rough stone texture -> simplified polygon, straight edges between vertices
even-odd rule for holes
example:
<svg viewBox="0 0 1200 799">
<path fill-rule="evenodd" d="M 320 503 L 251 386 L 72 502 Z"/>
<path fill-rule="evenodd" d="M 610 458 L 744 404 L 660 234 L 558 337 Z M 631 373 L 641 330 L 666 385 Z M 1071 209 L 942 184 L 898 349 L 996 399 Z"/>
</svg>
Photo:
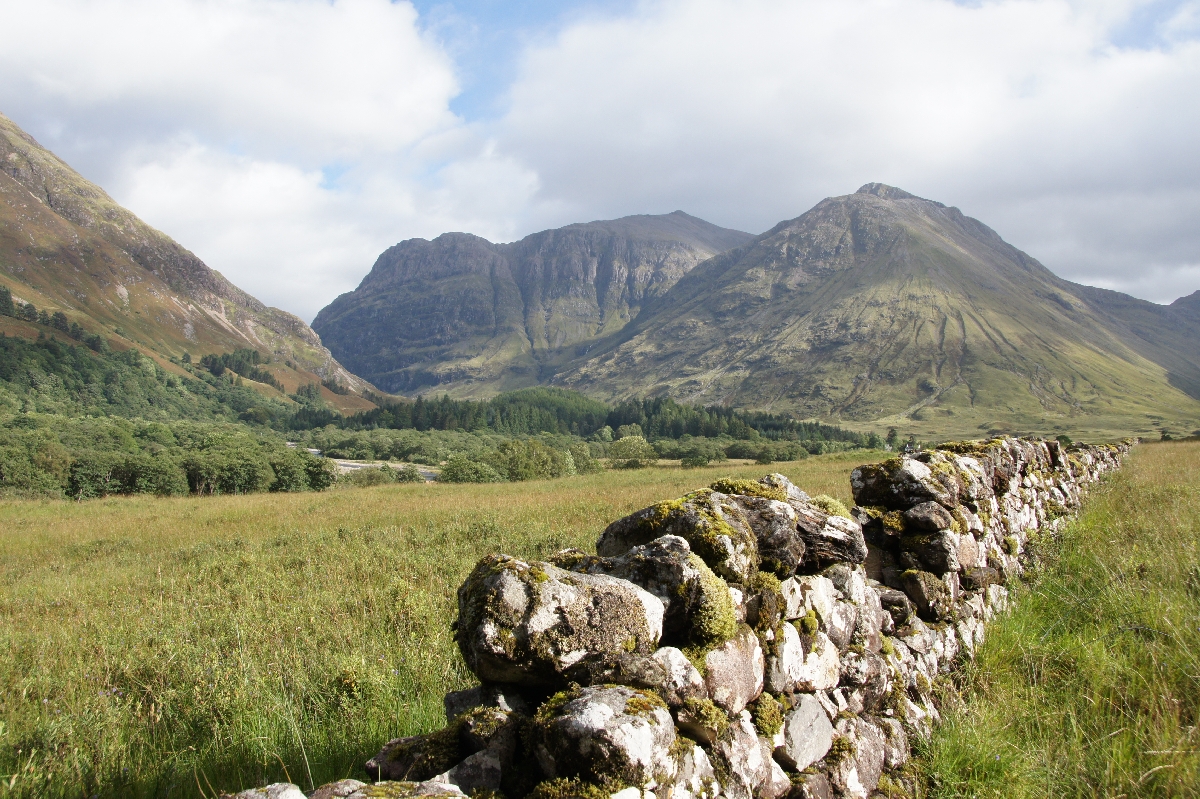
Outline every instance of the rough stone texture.
<svg viewBox="0 0 1200 799">
<path fill-rule="evenodd" d="M 805 551 L 802 565 L 807 569 L 818 569 L 836 563 L 861 563 L 866 560 L 867 548 L 861 527 L 857 521 L 843 516 L 829 515 L 814 505 L 797 507 L 797 530 L 804 543 Z"/>
<path fill-rule="evenodd" d="M 707 686 L 702 675 L 680 650 L 673 647 L 662 647 L 652 657 L 664 667 L 666 678 L 658 690 L 668 704 L 673 707 L 681 705 L 690 698 L 704 699 L 708 696 Z"/>
<path fill-rule="evenodd" d="M 838 650 L 824 633 L 818 632 L 809 639 L 805 640 L 805 656 L 804 665 L 794 684 L 794 690 L 806 692 L 826 690 L 836 687 L 840 674 L 840 663 Z"/>
<path fill-rule="evenodd" d="M 771 761 L 756 732 L 748 712 L 743 712 L 730 725 L 725 735 L 714 745 L 714 755 L 720 759 L 729 778 L 723 786 L 724 795 L 732 799 L 751 799 L 759 788 L 771 778 Z"/>
<path fill-rule="evenodd" d="M 906 535 L 901 538 L 901 549 L 916 556 L 921 568 L 936 574 L 961 571 L 962 566 L 958 558 L 960 537 L 955 533 L 948 531 L 918 535 Z"/>
<path fill-rule="evenodd" d="M 860 467 L 852 471 L 851 486 L 856 504 L 863 506 L 881 506 L 894 510 L 905 510 L 921 503 L 931 501 L 948 508 L 957 505 L 958 485 L 956 481 L 947 485 L 943 483 L 929 466 L 914 458 L 902 457 L 876 464 Z"/>
<path fill-rule="evenodd" d="M 905 511 L 903 515 L 906 528 L 933 532 L 952 529 L 954 518 L 947 509 L 935 502 L 922 502 Z"/>
<path fill-rule="evenodd" d="M 705 682 L 712 701 L 732 715 L 738 713 L 762 693 L 764 682 L 765 659 L 757 635 L 748 627 L 743 626 L 738 635 L 719 648 L 708 652 L 705 661 Z"/>
<path fill-rule="evenodd" d="M 505 556 L 486 556 L 459 590 L 458 644 L 468 668 L 485 681 L 541 686 L 561 684 L 566 671 L 588 655 L 615 655 L 625 652 L 651 653 L 658 647 L 665 607 L 657 597 L 627 581 L 608 576 L 568 572 L 547 563 L 529 563 Z"/>
<path fill-rule="evenodd" d="M 810 693 L 797 696 L 794 708 L 785 715 L 783 730 L 784 743 L 775 750 L 775 758 L 794 771 L 802 771 L 825 756 L 831 746 L 834 729 L 819 700 Z"/>
<path fill-rule="evenodd" d="M 774 631 L 774 639 L 771 643 L 770 652 L 766 658 L 764 685 L 766 690 L 774 694 L 783 694 L 791 691 L 804 675 L 805 663 L 805 650 L 801 635 L 792 624 L 785 622 L 778 625 Z"/>
<path fill-rule="evenodd" d="M 618 520 L 608 526 L 597 541 L 597 554 L 602 557 L 617 557 L 663 536 L 672 535 L 685 539 L 693 551 L 719 576 L 733 582 L 743 583 L 757 570 L 758 554 L 756 537 L 736 501 L 728 495 L 704 488 L 673 501 L 659 503 Z"/>
<path fill-rule="evenodd" d="M 972 657 L 986 635 L 985 623 L 1008 607 L 1008 592 L 999 582 L 1019 577 L 1030 533 L 1052 534 L 1059 526 L 1046 509 L 1078 507 L 1084 486 L 1118 464 L 1125 448 L 1069 448 L 1003 438 L 982 444 L 970 442 L 865 469 L 860 492 L 857 516 L 872 527 L 873 560 L 863 562 L 846 546 L 834 563 L 812 558 L 808 537 L 797 569 L 820 566 L 821 574 L 791 574 L 775 588 L 766 575 L 728 586 L 695 556 L 696 537 L 656 536 L 611 555 L 559 552 L 555 565 L 485 558 L 461 592 L 460 638 L 506 643 L 508 648 L 491 656 L 503 665 L 509 686 L 492 683 L 446 696 L 447 729 L 391 742 L 367 766 L 377 778 L 396 778 L 350 794 L 409 797 L 499 790 L 514 799 L 526 796 L 539 780 L 561 775 L 598 784 L 609 778 L 630 786 L 614 796 L 630 799 L 670 796 L 674 799 L 781 799 L 870 797 L 885 769 L 892 770 L 892 789 L 916 790 L 902 777 L 912 735 L 926 736 L 940 719 L 930 686 L 962 656 Z M 785 539 L 791 510 L 799 532 L 812 501 L 779 475 L 758 482 L 724 480 L 665 507 L 659 522 L 692 514 L 701 519 L 691 530 L 734 530 L 727 518 L 742 519 L 761 546 L 745 572 L 790 570 L 765 543 Z M 660 608 L 660 619 L 695 604 L 689 590 L 707 580 L 718 589 L 730 622 L 748 620 L 708 647 L 652 646 L 655 635 L 625 635 L 629 627 L 652 629 L 645 608 Z M 692 641 L 706 614 L 693 609 L 674 618 L 677 636 Z M 766 690 L 780 700 L 754 704 L 758 730 L 747 707 Z M 567 680 L 585 686 L 544 698 Z M 703 748 L 676 737 L 678 731 L 703 744 Z M 700 513 L 716 503 L 724 515 Z"/>
<path fill-rule="evenodd" d="M 867 799 L 875 789 L 882 773 L 886 746 L 886 740 L 882 731 L 864 719 L 855 717 L 839 721 L 836 729 L 839 736 L 850 742 L 850 751 L 828 770 L 831 784 L 840 796 L 858 799 Z"/>
<path fill-rule="evenodd" d="M 735 495 L 734 499 L 738 504 L 756 536 L 762 570 L 776 573 L 779 577 L 789 577 L 805 561 L 806 547 L 804 539 L 797 527 L 798 519 L 797 512 L 791 504 L 770 498 L 741 495 Z"/>
<path fill-rule="evenodd" d="M 355 793 L 360 789 L 365 787 L 365 783 L 352 779 L 345 779 L 333 783 L 329 783 L 320 787 L 309 796 L 309 799 L 343 799 Z"/>
<path fill-rule="evenodd" d="M 493 685 L 487 685 L 447 693 L 442 701 L 448 723 L 463 713 L 481 707 L 494 707 L 507 711 L 514 711 L 528 716 L 531 710 L 526 700 L 510 688 Z"/>
<path fill-rule="evenodd" d="M 537 760 L 548 777 L 581 777 L 598 782 L 606 777 L 619 779 L 629 784 L 644 784 L 652 780 L 662 782 L 674 777 L 677 765 L 671 751 L 676 735 L 673 719 L 665 704 L 653 694 L 622 686 L 581 688 L 564 696 L 556 707 L 544 706 L 537 716 L 538 740 L 536 747 Z"/>
<path fill-rule="evenodd" d="M 951 592 L 946 583 L 935 575 L 924 571 L 910 570 L 901 575 L 905 592 L 912 601 L 921 618 L 927 621 L 951 620 L 955 614 Z"/>
<path fill-rule="evenodd" d="M 768 765 L 768 773 L 766 778 L 756 791 L 756 795 L 762 799 L 778 799 L 789 794 L 792 786 L 788 774 L 770 757 L 771 747 L 760 737 L 764 752 L 763 756 Z"/>
<path fill-rule="evenodd" d="M 464 793 L 469 794 L 478 790 L 489 790 L 496 791 L 500 789 L 503 769 L 502 757 L 496 750 L 484 749 L 469 756 L 454 767 L 443 773 L 434 777 L 431 781 L 444 783 L 455 786 Z"/>
<path fill-rule="evenodd" d="M 298 786 L 290 783 L 276 783 L 263 787 L 250 789 L 231 795 L 227 794 L 222 795 L 221 799 L 306 799 L 305 795 Z"/>
<path fill-rule="evenodd" d="M 466 796 L 456 786 L 440 782 L 428 781 L 417 783 L 406 781 L 382 781 L 374 784 L 365 786 L 346 797 L 346 799 L 408 799 L 425 796 L 457 798 Z"/>
<path fill-rule="evenodd" d="M 817 773 L 800 775 L 797 779 L 791 796 L 795 799 L 834 799 L 833 787 L 825 774 L 818 772 Z"/>
<path fill-rule="evenodd" d="M 694 745 L 685 749 L 679 759 L 678 769 L 673 786 L 672 799 L 713 799 L 720 790 L 716 775 L 708 755 L 703 748 Z"/>
<path fill-rule="evenodd" d="M 568 570 L 591 574 L 603 574 L 627 580 L 656 596 L 664 604 L 663 640 L 668 643 L 686 645 L 690 643 L 703 646 L 728 637 L 734 633 L 735 613 L 726 583 L 715 575 L 700 557 L 693 553 L 687 541 L 679 536 L 666 535 L 614 557 L 589 556 L 578 550 L 566 550 L 553 556 L 552 563 Z"/>
</svg>

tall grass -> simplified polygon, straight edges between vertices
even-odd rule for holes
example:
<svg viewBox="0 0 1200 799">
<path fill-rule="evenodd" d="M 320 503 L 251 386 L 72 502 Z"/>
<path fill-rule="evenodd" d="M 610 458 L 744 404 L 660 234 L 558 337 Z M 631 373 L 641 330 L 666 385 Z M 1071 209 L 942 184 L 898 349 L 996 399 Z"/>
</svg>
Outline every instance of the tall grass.
<svg viewBox="0 0 1200 799">
<path fill-rule="evenodd" d="M 361 773 L 361 763 L 391 737 L 433 729 L 442 722 L 441 696 L 471 683 L 450 636 L 457 587 L 479 557 L 495 551 L 540 558 L 566 546 L 590 547 L 609 520 L 728 475 L 750 477 L 781 470 L 806 490 L 849 500 L 848 473 L 856 464 L 877 459 L 878 453 L 854 452 L 787 464 L 611 472 L 562 480 L 492 485 L 399 485 L 332 493 L 164 499 L 132 496 L 83 503 L 0 501 L 0 797 L 192 797 L 287 779 L 306 787 Z"/>
<path fill-rule="evenodd" d="M 1020 593 L 1015 611 L 992 625 L 978 659 L 961 672 L 957 691 L 946 691 L 951 710 L 918 761 L 935 797 L 1200 797 L 1200 579 L 1200 443 L 1175 443 L 1138 446 L 1126 466 L 1090 498 L 1080 519 L 1055 541 L 1043 543 L 1043 564 L 1028 588 Z"/>
</svg>

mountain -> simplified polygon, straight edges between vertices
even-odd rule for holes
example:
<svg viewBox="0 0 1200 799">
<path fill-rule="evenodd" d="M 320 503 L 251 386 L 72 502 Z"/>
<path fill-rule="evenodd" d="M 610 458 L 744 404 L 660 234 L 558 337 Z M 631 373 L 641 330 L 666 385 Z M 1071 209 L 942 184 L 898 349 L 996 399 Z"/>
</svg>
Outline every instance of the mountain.
<svg viewBox="0 0 1200 799">
<path fill-rule="evenodd" d="M 1199 296 L 1188 297 L 1167 308 L 1062 280 L 978 221 L 948 207 L 881 184 L 868 184 L 852 195 L 825 199 L 810 211 L 692 269 L 667 292 L 650 298 L 632 324 L 591 345 L 589 352 L 562 366 L 551 382 L 609 400 L 660 394 L 695 403 L 724 404 L 878 427 L 896 425 L 903 433 L 968 435 L 989 431 L 1153 432 L 1167 424 L 1189 431 L 1200 422 Z"/>
<path fill-rule="evenodd" d="M 634 216 L 543 231 L 513 243 L 497 244 L 465 233 L 447 233 L 431 241 L 411 238 L 385 251 L 356 290 L 340 296 L 318 314 L 312 325 L 342 363 L 387 390 L 412 394 L 432 390 L 458 396 L 481 396 L 540 383 L 567 360 L 585 352 L 597 339 L 620 332 L 647 303 L 663 296 L 679 279 L 700 262 L 751 239 L 750 234 L 721 228 L 679 211 L 670 214 Z"/>
<path fill-rule="evenodd" d="M 161 357 L 227 352 L 246 347 L 275 356 L 277 378 L 289 388 L 304 382 L 327 380 L 358 390 L 368 385 L 341 366 L 323 345 L 318 335 L 298 317 L 265 305 L 238 288 L 163 233 L 147 225 L 43 147 L 9 119 L 0 114 L 0 282 L 19 300 L 51 312 L 60 311 L 91 334 L 103 335 L 117 350 L 135 346 Z M 342 396 L 326 391 L 329 400 L 348 409 L 374 406 L 357 396 Z M 31 327 L 7 319 L 5 333 L 27 335 Z"/>
</svg>

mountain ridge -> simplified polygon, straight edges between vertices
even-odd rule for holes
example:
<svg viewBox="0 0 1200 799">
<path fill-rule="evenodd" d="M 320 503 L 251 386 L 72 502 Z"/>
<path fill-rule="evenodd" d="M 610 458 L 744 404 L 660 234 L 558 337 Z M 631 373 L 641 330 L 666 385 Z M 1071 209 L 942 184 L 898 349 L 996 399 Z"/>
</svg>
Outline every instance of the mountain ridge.
<svg viewBox="0 0 1200 799">
<path fill-rule="evenodd" d="M 315 331 L 295 315 L 266 305 L 242 290 L 165 234 L 149 226 L 43 146 L 11 120 L 0 113 L 0 280 L 15 296 L 44 309 L 61 310 L 91 333 L 100 333 L 121 347 L 137 345 L 167 358 L 187 352 L 196 355 L 248 347 L 275 355 L 311 378 L 338 382 L 358 391 L 369 385 L 343 367 L 324 346 Z"/>
<path fill-rule="evenodd" d="M 486 386 L 489 392 L 535 385 L 556 369 L 558 361 L 576 354 L 570 349 L 622 328 L 652 298 L 669 289 L 688 270 L 717 251 L 750 239 L 750 234 L 717 227 L 678 210 L 665 215 L 639 215 L 572 225 L 533 233 L 518 241 L 498 244 L 468 233 L 445 233 L 432 240 L 408 239 L 385 250 L 356 289 L 338 297 L 318 314 L 312 325 L 350 367 L 388 390 L 410 392 L 434 389 L 456 395 Z"/>
<path fill-rule="evenodd" d="M 743 406 L 851 423 L 908 423 L 931 430 L 939 425 L 963 431 L 1011 428 L 1012 423 L 1044 429 L 1078 427 L 1082 417 L 1136 417 L 1136 427 L 1151 429 L 1158 419 L 1195 420 L 1200 403 L 1171 385 L 1166 368 L 1137 350 L 1160 356 L 1163 345 L 1127 344 L 1132 322 L 1111 311 L 1105 323 L 1077 289 L 961 211 L 882 184 L 868 184 L 853 194 L 825 199 L 801 217 L 784 221 L 745 245 L 698 265 L 599 351 L 577 359 L 556 374 L 551 382 L 612 401 L 632 396 L 666 394 L 685 401 Z M 1179 369 L 1200 359 L 1179 355 Z"/>
</svg>

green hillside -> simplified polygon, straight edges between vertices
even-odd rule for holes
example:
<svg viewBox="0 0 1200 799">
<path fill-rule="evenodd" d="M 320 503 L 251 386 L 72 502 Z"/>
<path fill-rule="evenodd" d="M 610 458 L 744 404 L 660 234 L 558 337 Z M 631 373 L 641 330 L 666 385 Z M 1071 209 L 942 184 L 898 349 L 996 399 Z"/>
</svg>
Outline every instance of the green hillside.
<svg viewBox="0 0 1200 799">
<path fill-rule="evenodd" d="M 150 227 L 68 166 L 4 116 L 0 114 L 0 288 L 7 288 L 16 302 L 48 314 L 58 313 L 90 335 L 98 335 L 117 350 L 134 347 L 162 358 L 227 352 L 246 347 L 275 356 L 283 382 L 291 388 L 307 382 L 336 381 L 359 391 L 368 385 L 347 371 L 325 349 L 316 333 L 297 316 L 269 307 L 245 293 L 164 234 Z M 349 403 L 332 396 L 327 399 L 350 410 L 373 407 L 358 397 Z M 25 335 L 26 328 L 9 325 L 3 328 L 10 335 Z"/>
<path fill-rule="evenodd" d="M 647 306 L 634 323 L 555 376 L 553 382 L 607 400 L 664 393 L 685 402 L 721 403 L 880 428 L 890 426 L 924 437 L 975 435 L 990 431 L 1082 434 L 1092 439 L 1124 433 L 1155 434 L 1164 427 L 1186 432 L 1200 426 L 1200 402 L 1175 385 L 1170 368 L 1151 359 L 1162 352 L 1098 311 L 1081 293 L 978 222 L 955 209 L 872 183 L 853 195 L 826 199 L 800 218 L 782 223 L 745 246 L 716 257 L 694 269 L 659 300 Z"/>
</svg>

